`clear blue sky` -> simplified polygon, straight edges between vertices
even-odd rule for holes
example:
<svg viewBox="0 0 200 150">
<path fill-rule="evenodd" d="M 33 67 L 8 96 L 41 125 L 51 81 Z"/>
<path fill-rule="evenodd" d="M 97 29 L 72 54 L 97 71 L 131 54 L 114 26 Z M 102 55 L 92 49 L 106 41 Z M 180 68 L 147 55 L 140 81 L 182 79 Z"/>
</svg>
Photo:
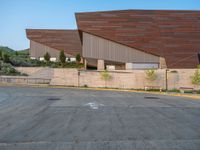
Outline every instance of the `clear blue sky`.
<svg viewBox="0 0 200 150">
<path fill-rule="evenodd" d="M 8 46 L 16 50 L 28 48 L 29 46 L 29 42 L 26 37 L 25 32 L 25 28 L 42 29 L 72 29 L 76 28 L 76 24 L 74 14 L 76 12 L 93 11 L 123 9 L 169 9 L 196 10 L 200 10 L 200 0 L 0 0 L 0 45 Z"/>
</svg>

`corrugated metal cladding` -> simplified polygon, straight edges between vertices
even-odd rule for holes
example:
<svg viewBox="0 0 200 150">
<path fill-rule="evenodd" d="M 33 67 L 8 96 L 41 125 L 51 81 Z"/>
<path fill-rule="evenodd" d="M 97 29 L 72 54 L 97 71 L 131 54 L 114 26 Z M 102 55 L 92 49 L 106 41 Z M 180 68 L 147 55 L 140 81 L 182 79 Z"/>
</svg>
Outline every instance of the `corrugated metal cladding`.
<svg viewBox="0 0 200 150">
<path fill-rule="evenodd" d="M 41 56 L 42 58 L 47 51 L 51 56 L 51 57 L 55 57 L 55 58 L 59 59 L 60 50 L 59 52 L 58 50 L 47 46 L 34 41 L 30 41 L 30 57 L 36 57 L 34 58 L 39 59 Z M 72 55 L 66 55 L 69 57 Z"/>
<path fill-rule="evenodd" d="M 118 43 L 104 39 L 100 37 L 96 36 L 83 32 L 83 57 L 88 58 L 93 58 L 105 60 L 112 61 L 127 63 L 151 63 L 159 63 L 159 57 L 154 55 L 143 52 Z"/>
</svg>

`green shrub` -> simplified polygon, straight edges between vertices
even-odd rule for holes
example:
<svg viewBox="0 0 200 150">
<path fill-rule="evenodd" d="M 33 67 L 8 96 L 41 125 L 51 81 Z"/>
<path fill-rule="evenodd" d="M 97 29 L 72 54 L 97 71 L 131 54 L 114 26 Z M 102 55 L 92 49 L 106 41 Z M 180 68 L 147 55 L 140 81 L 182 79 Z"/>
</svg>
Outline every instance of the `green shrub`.
<svg viewBox="0 0 200 150">
<path fill-rule="evenodd" d="M 8 54 L 4 53 L 3 56 L 3 62 L 5 63 L 9 63 L 10 61 L 10 56 Z"/>
<path fill-rule="evenodd" d="M 170 71 L 170 73 L 177 73 L 179 72 L 175 70 L 171 70 L 173 71 Z"/>
<path fill-rule="evenodd" d="M 197 69 L 194 74 L 195 75 L 191 76 L 192 82 L 193 84 L 198 85 L 200 84 L 200 74 L 199 69 Z"/>
<path fill-rule="evenodd" d="M 168 92 L 180 93 L 179 92 L 181 91 L 177 89 L 171 89 L 173 90 L 168 90 Z"/>
<path fill-rule="evenodd" d="M 49 53 L 47 51 L 44 56 L 45 61 L 48 62 L 49 62 L 51 57 Z"/>
<path fill-rule="evenodd" d="M 146 73 L 146 79 L 151 80 L 149 81 L 153 81 L 156 80 L 157 76 L 156 72 L 154 71 L 156 70 L 147 70 Z"/>
<path fill-rule="evenodd" d="M 106 70 L 102 72 L 101 71 L 101 76 L 103 80 L 107 81 L 111 79 L 111 76 L 107 70 Z"/>
<path fill-rule="evenodd" d="M 62 66 L 63 67 L 64 67 L 66 62 L 66 56 L 63 50 L 60 52 L 59 60 L 60 58 L 60 62 Z"/>
<path fill-rule="evenodd" d="M 77 54 L 76 57 L 76 62 L 79 64 L 81 60 L 81 58 L 80 54 Z"/>
<path fill-rule="evenodd" d="M 101 76 L 102 78 L 105 82 L 105 87 L 107 87 L 107 81 L 112 79 L 112 77 L 106 69 L 105 71 L 101 72 Z"/>
<path fill-rule="evenodd" d="M 2 60 L 2 51 L 0 49 L 0 60 Z"/>
<path fill-rule="evenodd" d="M 19 75 L 22 73 L 18 72 L 15 68 L 13 68 L 11 64 L 5 63 L 1 66 L 1 75 Z"/>
</svg>

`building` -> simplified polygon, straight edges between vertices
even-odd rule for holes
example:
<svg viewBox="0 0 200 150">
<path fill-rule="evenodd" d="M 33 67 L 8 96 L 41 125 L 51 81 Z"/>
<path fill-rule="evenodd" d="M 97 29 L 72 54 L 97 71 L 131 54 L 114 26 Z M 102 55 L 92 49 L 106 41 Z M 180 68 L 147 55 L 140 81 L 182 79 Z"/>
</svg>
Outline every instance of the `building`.
<svg viewBox="0 0 200 150">
<path fill-rule="evenodd" d="M 200 51 L 200 11 L 190 11 L 168 10 L 123 10 L 121 11 L 93 12 L 87 13 L 77 13 L 76 16 L 78 28 L 81 33 L 81 37 L 83 44 L 83 57 L 89 60 L 92 59 L 98 60 L 97 63 L 99 67 L 119 63 L 127 69 L 138 68 L 160 67 L 163 68 L 194 68 L 199 64 L 198 55 Z"/>
<path fill-rule="evenodd" d="M 75 61 L 75 58 L 77 54 L 80 54 L 80 56 L 82 52 L 81 48 L 81 44 L 79 34 L 77 30 L 45 30 L 39 29 L 41 30 L 35 29 L 27 29 L 26 32 L 27 36 L 30 41 L 30 57 L 33 59 L 44 60 L 44 56 L 47 51 L 50 54 L 51 58 L 50 60 L 53 61 L 58 61 L 59 59 L 59 55 L 61 50 L 64 50 L 65 53 L 67 58 L 66 59 L 71 61 Z"/>
<path fill-rule="evenodd" d="M 118 11 L 91 12 L 81 13 L 76 13 L 76 17 L 79 34 L 75 30 L 77 36 L 75 40 L 80 40 L 81 45 L 82 57 L 84 58 L 86 66 L 96 66 L 98 70 L 102 70 L 106 68 L 111 69 L 137 69 L 160 68 L 194 68 L 199 64 L 200 42 L 200 11 L 169 10 L 122 10 Z M 42 36 L 41 41 L 34 40 L 35 35 L 33 36 L 28 36 L 33 42 L 31 46 L 34 50 L 33 51 L 41 51 L 34 47 L 34 42 L 37 42 L 41 44 L 47 45 L 45 42 L 40 42 L 45 40 L 45 36 Z M 62 43 L 70 44 L 69 38 L 66 38 Z M 53 45 L 55 45 L 58 40 L 54 40 Z M 69 51 L 66 47 L 65 52 Z M 50 44 L 51 40 L 46 43 Z M 63 39 L 59 38 L 61 42 Z"/>
</svg>

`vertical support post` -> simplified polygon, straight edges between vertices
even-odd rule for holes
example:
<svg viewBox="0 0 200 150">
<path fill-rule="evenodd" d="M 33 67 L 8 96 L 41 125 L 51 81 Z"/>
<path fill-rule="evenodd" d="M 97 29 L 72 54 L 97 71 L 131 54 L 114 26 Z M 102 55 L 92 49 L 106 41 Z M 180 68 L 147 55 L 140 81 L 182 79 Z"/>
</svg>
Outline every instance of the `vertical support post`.
<svg viewBox="0 0 200 150">
<path fill-rule="evenodd" d="M 98 60 L 97 65 L 97 70 L 105 70 L 105 65 L 104 60 Z"/>
<path fill-rule="evenodd" d="M 78 88 L 80 85 L 80 70 L 78 70 Z"/>
<path fill-rule="evenodd" d="M 168 90 L 168 70 L 167 68 L 165 72 L 166 82 L 166 93 Z"/>
<path fill-rule="evenodd" d="M 84 59 L 84 69 L 87 70 L 87 61 L 88 60 Z"/>
</svg>

